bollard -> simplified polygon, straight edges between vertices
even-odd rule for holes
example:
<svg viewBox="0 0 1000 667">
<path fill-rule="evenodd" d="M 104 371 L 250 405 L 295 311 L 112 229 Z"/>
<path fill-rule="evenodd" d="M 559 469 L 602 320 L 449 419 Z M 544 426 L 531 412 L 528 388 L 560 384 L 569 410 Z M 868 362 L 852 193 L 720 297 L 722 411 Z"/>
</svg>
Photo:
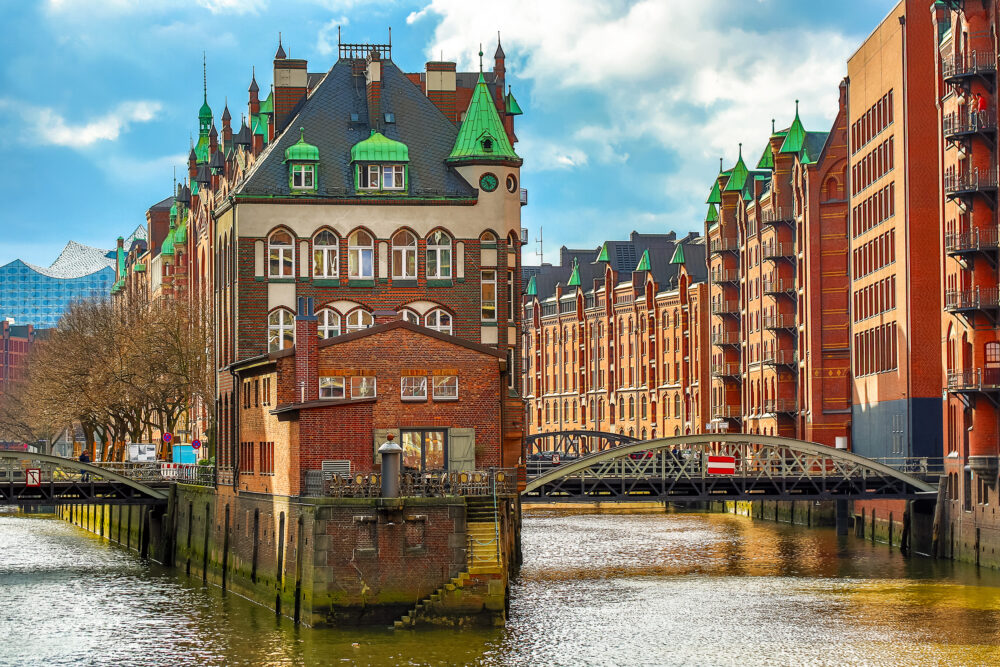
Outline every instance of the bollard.
<svg viewBox="0 0 1000 667">
<path fill-rule="evenodd" d="M 403 450 L 398 444 L 393 442 L 393 434 L 388 434 L 386 442 L 379 447 L 378 452 L 381 457 L 381 497 L 386 498 L 399 498 L 400 488 L 401 455 Z"/>
</svg>

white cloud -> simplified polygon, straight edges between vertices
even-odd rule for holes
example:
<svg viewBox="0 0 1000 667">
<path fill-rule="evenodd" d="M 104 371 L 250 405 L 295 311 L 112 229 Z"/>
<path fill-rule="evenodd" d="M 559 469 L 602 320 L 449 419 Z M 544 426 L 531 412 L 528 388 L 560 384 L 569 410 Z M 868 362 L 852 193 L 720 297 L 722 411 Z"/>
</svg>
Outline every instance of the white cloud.
<svg viewBox="0 0 1000 667">
<path fill-rule="evenodd" d="M 775 28 L 765 14 L 774 10 L 765 3 L 749 3 L 744 0 L 704 0 L 684 3 L 659 0 L 508 0 L 501 15 L 493 5 L 463 0 L 430 0 L 407 18 L 408 24 L 427 18 L 438 22 L 426 55 L 442 53 L 458 60 L 460 68 L 475 69 L 480 41 L 490 67 L 498 27 L 502 32 L 508 75 L 530 86 L 529 104 L 541 115 L 558 112 L 562 121 L 537 141 L 529 134 L 531 108 L 520 127 L 519 153 L 526 158 L 526 169 L 572 168 L 587 164 L 625 164 L 641 153 L 660 152 L 671 166 L 662 202 L 674 212 L 688 214 L 691 200 L 700 203 L 723 154 L 728 165 L 735 161 L 738 142 L 744 142 L 745 157 L 755 163 L 771 130 L 770 119 L 776 117 L 779 129 L 792 121 L 795 99 L 800 99 L 804 123 L 809 130 L 827 131 L 837 109 L 838 84 L 846 72 L 846 60 L 855 46 L 854 40 L 834 30 L 819 27 Z"/>
<path fill-rule="evenodd" d="M 257 13 L 267 5 L 267 0 L 197 0 L 198 5 L 208 10 L 214 14 L 233 13 L 239 14 L 248 13 Z"/>
<path fill-rule="evenodd" d="M 63 115 L 51 108 L 17 104 L 12 100 L 0 99 L 0 109 L 17 110 L 30 129 L 20 134 L 25 141 L 40 141 L 47 144 L 78 149 L 89 147 L 101 141 L 115 141 L 133 123 L 150 122 L 162 108 L 161 103 L 154 101 L 132 101 L 124 102 L 108 113 L 83 123 L 75 124 L 68 122 Z"/>
<path fill-rule="evenodd" d="M 326 56 L 330 55 L 334 50 L 333 39 L 335 31 L 340 27 L 349 25 L 349 18 L 345 15 L 327 22 L 319 31 L 317 37 L 317 43 L 316 47 L 319 54 Z"/>
<path fill-rule="evenodd" d="M 215 14 L 234 14 L 257 13 L 268 5 L 268 0 L 158 0 L 154 2 L 150 0 L 47 0 L 46 7 L 50 14 L 85 13 L 89 15 L 97 13 L 108 14 L 115 14 L 136 12 L 159 13 L 173 10 L 199 8 L 206 9 Z"/>
</svg>

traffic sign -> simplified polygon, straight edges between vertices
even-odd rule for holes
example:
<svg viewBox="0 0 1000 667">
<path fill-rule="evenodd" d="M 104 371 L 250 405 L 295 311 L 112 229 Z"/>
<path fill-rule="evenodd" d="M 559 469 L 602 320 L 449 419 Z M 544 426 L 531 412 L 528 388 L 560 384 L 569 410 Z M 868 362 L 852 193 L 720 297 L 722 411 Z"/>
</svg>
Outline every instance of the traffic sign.
<svg viewBox="0 0 1000 667">
<path fill-rule="evenodd" d="M 553 453 L 552 456 L 552 462 L 555 466 L 556 465 L 560 464 L 560 455 L 557 453 Z"/>
<path fill-rule="evenodd" d="M 735 475 L 735 457 L 729 456 L 709 455 L 707 462 L 707 473 L 710 475 Z"/>
<path fill-rule="evenodd" d="M 30 468 L 25 471 L 26 475 L 25 480 L 26 487 L 41 487 L 41 470 L 36 468 Z"/>
<path fill-rule="evenodd" d="M 192 441 L 191 445 L 194 450 L 197 450 L 201 448 L 201 441 L 198 439 L 196 439 Z"/>
<path fill-rule="evenodd" d="M 172 439 L 172 435 L 170 432 L 167 432 L 163 433 L 162 438 L 165 443 L 169 443 Z"/>
</svg>

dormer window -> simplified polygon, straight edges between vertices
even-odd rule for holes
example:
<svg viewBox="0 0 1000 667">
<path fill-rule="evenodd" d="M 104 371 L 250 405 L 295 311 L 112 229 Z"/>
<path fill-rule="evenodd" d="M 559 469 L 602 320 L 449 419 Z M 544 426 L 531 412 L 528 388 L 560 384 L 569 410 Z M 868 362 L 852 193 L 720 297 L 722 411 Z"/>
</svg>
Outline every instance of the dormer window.
<svg viewBox="0 0 1000 667">
<path fill-rule="evenodd" d="M 315 165 L 296 164 L 291 167 L 292 185 L 292 189 L 309 190 L 314 189 L 315 177 Z"/>
<path fill-rule="evenodd" d="M 366 190 L 402 190 L 406 189 L 405 178 L 405 165 L 398 164 L 394 165 L 362 164 L 357 166 L 358 188 Z"/>
</svg>

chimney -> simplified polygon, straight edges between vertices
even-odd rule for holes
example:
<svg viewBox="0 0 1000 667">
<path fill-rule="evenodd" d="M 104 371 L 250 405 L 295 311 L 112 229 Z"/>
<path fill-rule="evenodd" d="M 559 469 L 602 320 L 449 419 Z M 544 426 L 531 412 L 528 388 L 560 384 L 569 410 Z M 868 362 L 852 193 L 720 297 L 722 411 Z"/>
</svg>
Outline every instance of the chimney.
<svg viewBox="0 0 1000 667">
<path fill-rule="evenodd" d="M 318 400 L 318 349 L 317 318 L 314 313 L 314 301 L 312 297 L 298 297 L 298 309 L 295 320 L 295 386 L 296 396 L 299 400 L 306 401 Z"/>
<path fill-rule="evenodd" d="M 394 310 L 376 310 L 372 313 L 376 327 L 378 325 L 387 324 L 401 319 L 400 314 Z"/>
<path fill-rule="evenodd" d="M 369 120 L 369 125 L 371 129 L 378 131 L 381 126 L 380 119 L 380 115 L 381 111 L 380 102 L 382 82 L 381 81 L 382 67 L 379 54 L 376 49 L 372 49 L 367 59 L 366 76 L 366 84 Z"/>
<path fill-rule="evenodd" d="M 433 102 L 452 123 L 458 123 L 459 113 L 456 107 L 456 64 L 452 62 L 431 61 L 426 63 L 425 70 L 425 91 L 429 100 Z"/>
<path fill-rule="evenodd" d="M 288 59 L 281 43 L 281 38 L 279 32 L 279 44 L 273 62 L 273 120 L 272 125 L 274 134 L 280 134 L 292 117 L 300 104 L 306 98 L 308 87 L 307 61 L 303 59 Z"/>
</svg>

